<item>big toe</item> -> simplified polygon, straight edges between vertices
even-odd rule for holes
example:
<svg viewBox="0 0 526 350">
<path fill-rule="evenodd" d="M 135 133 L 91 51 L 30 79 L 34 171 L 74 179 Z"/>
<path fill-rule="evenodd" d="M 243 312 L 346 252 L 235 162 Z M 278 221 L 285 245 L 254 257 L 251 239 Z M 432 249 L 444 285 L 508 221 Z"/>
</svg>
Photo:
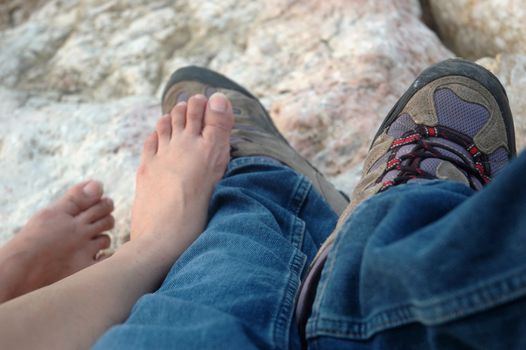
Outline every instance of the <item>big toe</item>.
<svg viewBox="0 0 526 350">
<path fill-rule="evenodd" d="M 91 180 L 78 184 L 69 189 L 63 197 L 59 199 L 57 205 L 58 207 L 71 215 L 75 216 L 79 214 L 92 206 L 101 199 L 103 192 L 103 187 L 102 182 Z"/>
<path fill-rule="evenodd" d="M 223 93 L 215 93 L 210 97 L 205 114 L 203 134 L 204 137 L 213 138 L 219 137 L 224 138 L 228 138 L 231 132 L 234 122 L 234 117 L 232 111 L 232 105 L 228 98 Z"/>
</svg>

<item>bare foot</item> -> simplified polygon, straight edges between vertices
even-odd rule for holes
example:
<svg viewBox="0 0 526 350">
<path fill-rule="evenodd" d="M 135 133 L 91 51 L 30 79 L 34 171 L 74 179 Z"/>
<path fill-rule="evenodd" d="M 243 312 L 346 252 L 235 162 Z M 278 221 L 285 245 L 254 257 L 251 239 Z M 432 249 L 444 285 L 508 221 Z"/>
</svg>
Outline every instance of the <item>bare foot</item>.
<svg viewBox="0 0 526 350">
<path fill-rule="evenodd" d="M 16 236 L 4 246 L 0 248 L 0 303 L 31 291 L 53 283 L 97 262 L 96 255 L 102 249 L 109 247 L 111 238 L 101 233 L 114 227 L 114 220 L 111 214 L 113 210 L 113 202 L 107 198 L 102 198 L 102 185 L 95 181 L 87 181 L 76 185 L 68 190 L 66 194 L 51 205 L 34 215 Z"/>
<path fill-rule="evenodd" d="M 169 237 L 166 241 L 174 244 L 168 247 L 176 257 L 186 249 L 202 231 L 206 222 L 208 204 L 215 185 L 222 178 L 230 156 L 229 138 L 234 121 L 230 102 L 223 94 L 215 93 L 208 102 L 204 95 L 197 95 L 190 98 L 188 103 L 182 102 L 176 105 L 169 115 L 161 117 L 156 126 L 156 131 L 145 142 L 141 164 L 137 172 L 136 189 L 136 196 L 132 212 L 131 240 L 144 235 L 157 239 Z"/>
</svg>

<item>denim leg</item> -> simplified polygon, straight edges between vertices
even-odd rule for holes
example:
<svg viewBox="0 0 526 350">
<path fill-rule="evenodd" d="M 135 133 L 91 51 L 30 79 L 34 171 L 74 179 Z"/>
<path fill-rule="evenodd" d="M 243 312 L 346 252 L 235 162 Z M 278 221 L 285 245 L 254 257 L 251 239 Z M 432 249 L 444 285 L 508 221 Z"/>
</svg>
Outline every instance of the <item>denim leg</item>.
<svg viewBox="0 0 526 350">
<path fill-rule="evenodd" d="M 206 229 L 181 257 L 177 260 L 158 291 L 144 296 L 137 302 L 126 322 L 110 329 L 94 347 L 102 349 L 125 348 L 132 349 L 145 348 L 152 349 L 167 348 L 190 349 L 256 349 L 285 348 L 298 343 L 297 336 L 291 336 L 293 308 L 301 276 L 319 247 L 336 224 L 337 216 L 317 193 L 305 177 L 269 158 L 249 157 L 236 159 L 231 162 L 224 178 L 217 186 L 210 204 L 210 218 Z"/>
<path fill-rule="evenodd" d="M 442 181 L 402 185 L 377 195 L 360 205 L 344 225 L 323 270 L 312 313 L 307 325 L 308 346 L 313 349 L 502 349 L 526 349 L 526 203 L 526 188 L 524 181 L 526 170 L 526 153 L 518 157 L 489 186 L 477 193 L 461 184 Z"/>
</svg>

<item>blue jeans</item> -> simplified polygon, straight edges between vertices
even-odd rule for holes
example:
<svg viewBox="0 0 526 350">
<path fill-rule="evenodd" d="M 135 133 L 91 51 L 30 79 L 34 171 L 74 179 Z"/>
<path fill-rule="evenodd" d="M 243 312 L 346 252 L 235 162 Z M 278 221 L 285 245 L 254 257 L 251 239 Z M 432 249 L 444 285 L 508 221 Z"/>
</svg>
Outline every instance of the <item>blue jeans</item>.
<svg viewBox="0 0 526 350">
<path fill-rule="evenodd" d="M 526 348 L 526 187 L 522 183 L 526 169 L 526 154 L 522 154 L 491 184 L 478 194 L 462 184 L 443 181 L 402 185 L 375 196 L 360 205 L 342 228 L 324 267 L 306 334 L 309 349 L 459 349 L 463 348 L 516 349 Z M 224 179 L 218 184 L 210 205 L 210 219 L 206 230 L 176 262 L 158 291 L 144 296 L 137 302 L 126 322 L 110 329 L 96 344 L 94 348 L 156 348 L 205 349 L 300 348 L 300 340 L 293 320 L 294 306 L 301 278 L 320 245 L 335 226 L 337 218 L 306 178 L 270 159 L 254 157 L 237 159 L 231 162 Z"/>
</svg>

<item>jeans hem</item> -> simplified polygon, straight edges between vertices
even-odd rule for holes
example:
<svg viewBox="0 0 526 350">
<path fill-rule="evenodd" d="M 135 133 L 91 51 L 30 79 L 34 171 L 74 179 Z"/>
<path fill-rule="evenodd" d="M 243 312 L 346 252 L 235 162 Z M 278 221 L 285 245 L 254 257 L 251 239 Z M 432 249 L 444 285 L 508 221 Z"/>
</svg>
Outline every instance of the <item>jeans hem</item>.
<svg viewBox="0 0 526 350">
<path fill-rule="evenodd" d="M 325 316 L 312 316 L 307 327 L 307 339 L 322 336 L 329 336 L 363 340 L 369 338 L 377 333 L 414 322 L 419 322 L 428 326 L 438 325 L 481 312 L 519 298 L 526 294 L 526 266 L 510 273 L 506 276 L 482 283 L 475 287 L 467 288 L 456 293 L 443 298 L 435 298 L 429 301 L 408 303 L 387 309 L 370 316 L 366 320 L 346 319 L 341 317 L 333 318 Z"/>
</svg>

